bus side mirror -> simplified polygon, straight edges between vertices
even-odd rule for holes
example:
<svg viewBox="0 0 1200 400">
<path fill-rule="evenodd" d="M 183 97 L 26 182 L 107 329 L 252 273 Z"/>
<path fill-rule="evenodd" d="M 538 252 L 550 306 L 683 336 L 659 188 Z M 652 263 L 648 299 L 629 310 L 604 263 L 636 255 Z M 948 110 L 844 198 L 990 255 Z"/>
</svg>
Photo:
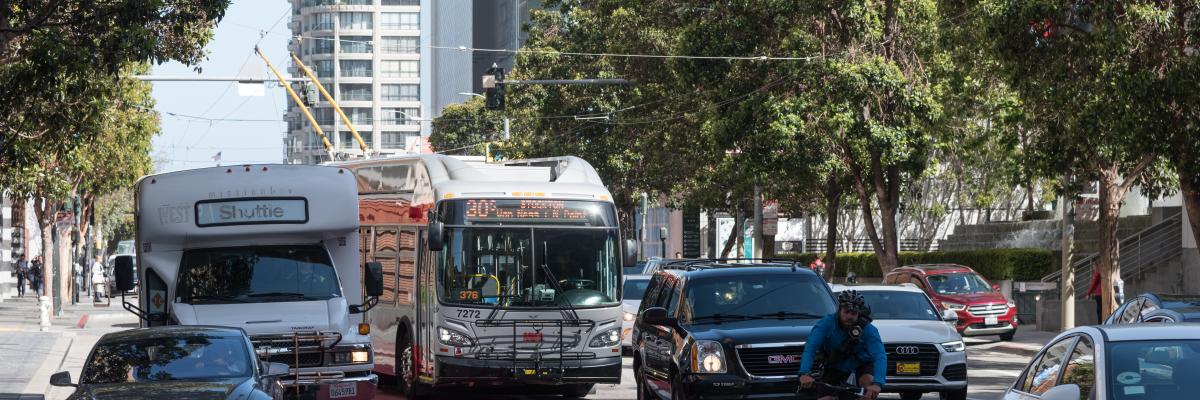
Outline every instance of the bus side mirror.
<svg viewBox="0 0 1200 400">
<path fill-rule="evenodd" d="M 444 247 L 444 223 L 435 219 L 431 218 L 428 227 L 428 243 L 431 251 L 442 251 Z"/>
<path fill-rule="evenodd" d="M 115 258 L 114 265 L 114 270 L 116 282 L 116 289 L 121 292 L 129 291 L 134 289 L 134 263 L 133 256 L 129 255 L 120 255 Z"/>
<path fill-rule="evenodd" d="M 364 286 L 367 296 L 372 297 L 382 296 L 383 292 L 382 264 L 378 262 L 367 262 L 365 265 Z"/>
<path fill-rule="evenodd" d="M 638 242 L 634 239 L 624 239 L 624 245 L 622 249 L 623 265 L 630 266 L 637 264 L 637 254 Z"/>
</svg>

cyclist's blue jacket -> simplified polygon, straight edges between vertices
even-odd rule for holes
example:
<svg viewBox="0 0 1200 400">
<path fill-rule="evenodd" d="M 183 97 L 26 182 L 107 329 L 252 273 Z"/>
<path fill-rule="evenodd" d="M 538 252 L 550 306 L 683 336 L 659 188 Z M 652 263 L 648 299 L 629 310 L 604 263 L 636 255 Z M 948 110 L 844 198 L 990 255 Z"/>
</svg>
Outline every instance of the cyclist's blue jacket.
<svg viewBox="0 0 1200 400">
<path fill-rule="evenodd" d="M 837 365 L 828 366 L 844 372 L 851 373 L 864 364 L 873 363 L 873 381 L 881 386 L 885 383 L 887 363 L 885 349 L 878 331 L 872 324 L 867 324 L 864 328 L 858 343 L 854 346 L 852 354 L 843 355 L 841 362 Z M 822 318 L 811 331 L 807 339 L 799 371 L 800 375 L 810 374 L 815 358 L 819 354 L 829 354 L 839 351 L 843 343 L 850 336 L 840 327 L 836 312 Z"/>
</svg>

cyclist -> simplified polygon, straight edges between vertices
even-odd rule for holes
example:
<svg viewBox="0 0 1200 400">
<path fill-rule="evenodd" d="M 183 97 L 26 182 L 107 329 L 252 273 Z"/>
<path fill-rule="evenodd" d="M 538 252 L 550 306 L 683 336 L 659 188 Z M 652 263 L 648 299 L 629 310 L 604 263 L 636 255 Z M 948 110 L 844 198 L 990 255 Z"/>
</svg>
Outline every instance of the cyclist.
<svg viewBox="0 0 1200 400">
<path fill-rule="evenodd" d="M 824 365 L 820 379 L 822 383 L 833 385 L 844 385 L 851 374 L 855 374 L 857 385 L 865 389 L 864 399 L 874 400 L 881 391 L 884 384 L 887 364 L 885 349 L 878 331 L 871 323 L 869 316 L 870 310 L 863 297 L 854 290 L 845 290 L 838 295 L 838 311 L 821 319 L 813 328 L 807 340 L 799 371 L 801 389 L 813 388 L 815 380 L 811 375 L 814 362 L 819 353 L 823 357 Z M 833 400 L 837 393 L 824 386 L 817 386 L 818 400 Z"/>
</svg>

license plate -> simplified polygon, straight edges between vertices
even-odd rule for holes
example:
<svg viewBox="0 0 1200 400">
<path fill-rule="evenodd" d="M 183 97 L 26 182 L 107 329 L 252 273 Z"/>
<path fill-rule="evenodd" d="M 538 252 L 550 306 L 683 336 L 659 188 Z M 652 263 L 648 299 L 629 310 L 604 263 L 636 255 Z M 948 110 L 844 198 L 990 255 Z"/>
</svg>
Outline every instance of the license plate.
<svg viewBox="0 0 1200 400">
<path fill-rule="evenodd" d="M 920 362 L 911 363 L 899 362 L 896 365 L 896 374 L 915 375 L 919 375 L 920 371 Z"/>
<path fill-rule="evenodd" d="M 329 398 L 338 398 L 353 397 L 357 396 L 357 384 L 353 382 L 346 383 L 342 383 L 332 384 L 329 391 Z"/>
<path fill-rule="evenodd" d="M 992 325 L 996 325 L 999 323 L 998 319 L 999 318 L 995 316 L 985 317 L 985 324 L 990 326 Z"/>
</svg>

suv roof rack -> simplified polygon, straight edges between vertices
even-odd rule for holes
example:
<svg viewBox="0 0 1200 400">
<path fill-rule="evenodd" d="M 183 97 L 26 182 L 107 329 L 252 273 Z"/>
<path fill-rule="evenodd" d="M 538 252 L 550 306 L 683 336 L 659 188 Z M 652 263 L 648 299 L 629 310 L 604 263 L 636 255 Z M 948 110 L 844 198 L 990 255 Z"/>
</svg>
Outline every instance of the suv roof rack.
<svg viewBox="0 0 1200 400">
<path fill-rule="evenodd" d="M 689 271 L 705 269 L 773 266 L 797 268 L 807 268 L 799 260 L 784 258 L 703 258 L 684 261 L 678 261 L 668 264 L 662 265 L 662 270 L 680 270 Z"/>
</svg>

